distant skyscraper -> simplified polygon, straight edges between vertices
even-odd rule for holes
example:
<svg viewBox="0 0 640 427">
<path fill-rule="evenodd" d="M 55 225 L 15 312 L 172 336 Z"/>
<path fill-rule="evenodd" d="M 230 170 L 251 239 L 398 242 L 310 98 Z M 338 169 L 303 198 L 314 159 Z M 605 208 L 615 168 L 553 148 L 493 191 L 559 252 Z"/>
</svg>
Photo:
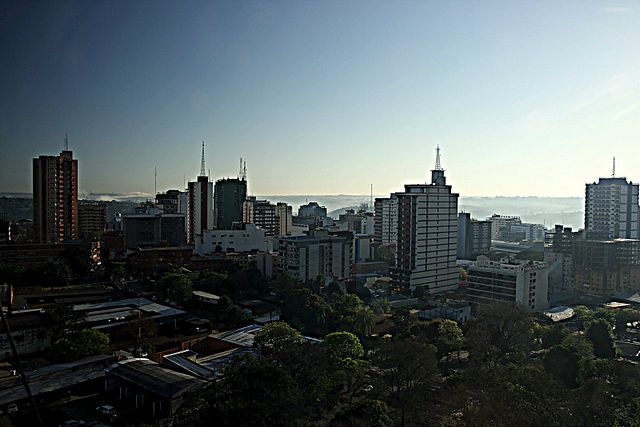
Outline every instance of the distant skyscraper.
<svg viewBox="0 0 640 427">
<path fill-rule="evenodd" d="M 398 201 L 398 228 L 396 266 L 390 270 L 394 286 L 412 293 L 419 288 L 425 288 L 432 294 L 455 289 L 458 283 L 458 268 L 456 264 L 458 199 L 459 195 L 451 192 L 451 186 L 447 185 L 445 175 L 440 163 L 440 152 L 438 147 L 436 157 L 436 165 L 431 174 L 431 184 L 405 185 L 405 191 L 394 195 Z"/>
<path fill-rule="evenodd" d="M 78 164 L 77 159 L 73 159 L 73 153 L 68 148 L 68 141 L 65 136 L 65 148 L 59 156 L 48 156 L 44 155 L 33 159 L 33 205 L 34 239 L 41 243 L 55 243 L 78 239 Z"/>
<path fill-rule="evenodd" d="M 232 229 L 234 223 L 243 223 L 243 209 L 247 196 L 247 181 L 242 177 L 240 178 L 235 178 L 221 179 L 215 182 L 214 209 L 215 227 L 218 229 Z"/>
<path fill-rule="evenodd" d="M 213 203 L 213 183 L 209 181 L 205 171 L 204 148 L 204 142 L 202 143 L 201 166 L 200 174 L 195 182 L 189 182 L 187 192 L 187 239 L 188 243 L 194 243 L 197 236 L 201 236 L 205 230 L 214 228 Z M 179 199 L 177 204 L 180 206 Z"/>
<path fill-rule="evenodd" d="M 586 184 L 585 215 L 585 228 L 588 239 L 612 239 L 619 238 L 636 239 L 640 238 L 639 229 L 639 208 L 638 203 L 639 185 L 627 182 L 625 177 L 612 177 L 610 178 L 600 178 L 598 183 Z"/>
</svg>

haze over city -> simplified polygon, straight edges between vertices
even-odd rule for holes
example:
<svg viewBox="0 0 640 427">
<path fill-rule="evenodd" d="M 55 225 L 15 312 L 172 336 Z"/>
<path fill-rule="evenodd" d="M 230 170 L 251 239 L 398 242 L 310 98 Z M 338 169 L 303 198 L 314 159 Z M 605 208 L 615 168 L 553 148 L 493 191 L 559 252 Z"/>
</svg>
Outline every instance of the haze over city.
<svg viewBox="0 0 640 427">
<path fill-rule="evenodd" d="M 443 165 L 456 193 L 477 196 L 510 195 L 583 196 L 585 183 L 611 174 L 611 157 L 618 156 L 617 175 L 640 181 L 640 4 L 623 2 L 268 2 L 191 2 L 188 6 L 167 2 L 63 2 L 28 7 L 22 2 L 3 6 L 1 29 L 0 140 L 6 153 L 0 160 L 0 191 L 28 192 L 31 188 L 31 157 L 60 151 L 66 131 L 80 166 L 80 193 L 152 193 L 154 165 L 158 167 L 158 189 L 179 188 L 198 174 L 201 140 L 206 141 L 206 162 L 212 177 L 236 176 L 240 155 L 247 160 L 251 194 L 367 194 L 372 183 L 377 195 L 399 190 L 404 183 L 427 182 L 437 143 L 442 147 Z"/>
</svg>

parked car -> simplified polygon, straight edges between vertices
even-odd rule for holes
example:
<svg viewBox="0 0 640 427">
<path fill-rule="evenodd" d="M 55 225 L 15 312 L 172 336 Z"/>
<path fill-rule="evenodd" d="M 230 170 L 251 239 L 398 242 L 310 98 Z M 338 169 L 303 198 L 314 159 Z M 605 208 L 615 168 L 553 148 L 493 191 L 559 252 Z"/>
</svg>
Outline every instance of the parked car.
<svg viewBox="0 0 640 427">
<path fill-rule="evenodd" d="M 114 415 L 116 414 L 116 410 L 113 406 L 109 405 L 104 405 L 97 407 L 96 410 L 99 414 L 108 415 Z"/>
</svg>

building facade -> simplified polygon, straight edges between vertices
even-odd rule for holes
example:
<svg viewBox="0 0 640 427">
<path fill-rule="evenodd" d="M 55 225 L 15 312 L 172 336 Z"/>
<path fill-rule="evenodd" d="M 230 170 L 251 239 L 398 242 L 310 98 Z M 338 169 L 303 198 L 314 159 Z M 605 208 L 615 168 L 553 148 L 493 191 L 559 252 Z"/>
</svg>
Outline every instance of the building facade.
<svg viewBox="0 0 640 427">
<path fill-rule="evenodd" d="M 176 190 L 169 190 L 164 193 L 160 193 L 156 194 L 156 206 L 160 209 L 162 213 L 171 214 L 187 214 L 187 205 L 186 200 L 188 200 L 187 196 L 184 191 Z"/>
<path fill-rule="evenodd" d="M 320 205 L 316 202 L 309 202 L 308 204 L 300 206 L 298 212 L 298 216 L 303 217 L 313 217 L 318 219 L 327 218 L 327 211 L 326 207 Z"/>
<path fill-rule="evenodd" d="M 78 160 L 73 158 L 73 152 L 65 148 L 59 156 L 42 156 L 33 159 L 33 231 L 34 241 L 40 243 L 53 243 L 74 240 L 78 238 Z"/>
<path fill-rule="evenodd" d="M 225 230 L 232 229 L 235 223 L 238 224 L 243 222 L 243 207 L 247 198 L 247 180 L 240 178 L 229 178 L 217 180 L 215 184 L 214 201 L 214 219 L 216 228 Z"/>
<path fill-rule="evenodd" d="M 487 221 L 490 221 L 492 225 L 492 240 L 508 240 L 508 236 L 511 230 L 511 225 L 517 225 L 521 224 L 521 219 L 517 216 L 508 216 L 495 214 L 488 218 L 487 217 Z"/>
<path fill-rule="evenodd" d="M 413 293 L 419 288 L 425 288 L 430 293 L 435 294 L 456 289 L 458 284 L 459 274 L 456 262 L 457 248 L 457 230 L 458 194 L 452 192 L 451 186 L 446 184 L 444 170 L 440 165 L 440 151 L 437 147 L 436 166 L 431 175 L 431 184 L 405 185 L 405 192 L 395 194 L 398 204 L 398 228 L 396 264 L 390 271 L 393 286 L 398 290 Z"/>
<path fill-rule="evenodd" d="M 278 222 L 278 227 L 277 236 L 287 236 L 291 235 L 293 231 L 292 214 L 292 206 L 282 202 L 278 202 L 276 205 L 276 215 Z"/>
<path fill-rule="evenodd" d="M 83 200 L 79 202 L 78 209 L 78 237 L 82 239 L 86 239 L 92 236 L 106 231 L 107 213 L 107 208 L 105 203 Z"/>
<path fill-rule="evenodd" d="M 213 183 L 209 181 L 205 171 L 204 142 L 202 144 L 201 167 L 200 175 L 195 182 L 189 182 L 187 190 L 187 214 L 186 218 L 187 240 L 188 244 L 194 244 L 197 238 L 201 237 L 205 230 L 214 228 L 214 204 Z"/>
<path fill-rule="evenodd" d="M 457 255 L 458 259 L 468 259 L 478 255 L 487 254 L 491 249 L 491 235 L 492 223 L 489 221 L 481 221 L 472 219 L 469 213 L 462 213 L 458 214 L 458 240 Z"/>
<path fill-rule="evenodd" d="M 590 240 L 576 240 L 573 245 L 573 271 L 575 283 L 575 290 L 582 293 L 609 296 L 619 292 L 637 291 L 640 287 L 640 240 L 632 239 L 616 239 L 608 241 Z"/>
<path fill-rule="evenodd" d="M 585 227 L 587 238 L 605 240 L 621 238 L 626 239 L 640 239 L 639 228 L 639 198 L 639 185 L 628 181 L 624 178 L 611 178 L 600 178 L 597 183 L 586 184 L 585 199 Z"/>
<path fill-rule="evenodd" d="M 374 205 L 375 209 L 374 222 L 374 241 L 383 245 L 396 245 L 398 238 L 398 199 L 393 195 L 388 198 L 376 198 Z"/>
<path fill-rule="evenodd" d="M 170 246 L 182 246 L 186 244 L 185 221 L 185 215 L 181 214 L 133 214 L 122 216 L 124 243 L 125 247 L 129 249 L 133 249 L 141 247 L 152 247 L 161 245 Z"/>
<path fill-rule="evenodd" d="M 281 262 L 280 268 L 294 278 L 305 282 L 322 276 L 326 282 L 343 279 L 350 277 L 352 252 L 352 234 L 348 232 L 332 234 L 325 230 L 314 230 L 305 236 L 291 236 L 278 239 L 278 251 Z"/>
<path fill-rule="evenodd" d="M 196 241 L 195 252 L 200 255 L 209 255 L 214 253 L 227 252 L 238 252 L 267 251 L 269 248 L 269 244 L 265 235 L 265 231 L 254 224 L 243 224 L 241 228 L 225 230 L 217 229 L 204 231 L 202 238 Z"/>
<path fill-rule="evenodd" d="M 467 294 L 472 303 L 480 305 L 486 305 L 498 302 L 507 302 L 519 304 L 533 310 L 543 310 L 548 308 L 548 263 L 529 261 L 515 262 L 506 259 L 500 262 L 490 261 L 486 256 L 480 256 L 468 270 L 468 281 Z"/>
</svg>

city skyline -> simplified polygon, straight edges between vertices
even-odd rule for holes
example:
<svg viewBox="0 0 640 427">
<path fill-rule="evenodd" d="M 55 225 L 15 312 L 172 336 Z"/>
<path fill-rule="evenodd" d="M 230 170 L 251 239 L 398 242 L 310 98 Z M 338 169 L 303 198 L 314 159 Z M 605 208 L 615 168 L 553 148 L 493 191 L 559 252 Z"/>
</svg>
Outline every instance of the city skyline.
<svg viewBox="0 0 640 427">
<path fill-rule="evenodd" d="M 398 191 L 405 184 L 427 182 L 437 143 L 442 147 L 444 168 L 457 193 L 472 196 L 516 195 L 584 196 L 584 184 L 611 175 L 611 157 L 618 157 L 617 176 L 640 182 L 640 127 L 640 57 L 640 8 L 636 2 L 514 4 L 491 2 L 474 5 L 431 2 L 417 3 L 245 3 L 239 8 L 224 2 L 213 4 L 194 2 L 182 9 L 170 3 L 68 3 L 31 8 L 18 3 L 8 5 L 0 51 L 8 60 L 1 66 L 3 99 L 0 109 L 0 142 L 9 149 L 0 161 L 0 192 L 28 192 L 31 187 L 30 164 L 34 156 L 59 152 L 66 132 L 79 165 L 79 193 L 151 193 L 154 186 L 154 167 L 158 167 L 158 190 L 178 188 L 198 175 L 201 140 L 205 140 L 212 180 L 236 176 L 239 156 L 247 159 L 250 194 L 367 194 L 371 183 L 377 195 Z"/>
</svg>

